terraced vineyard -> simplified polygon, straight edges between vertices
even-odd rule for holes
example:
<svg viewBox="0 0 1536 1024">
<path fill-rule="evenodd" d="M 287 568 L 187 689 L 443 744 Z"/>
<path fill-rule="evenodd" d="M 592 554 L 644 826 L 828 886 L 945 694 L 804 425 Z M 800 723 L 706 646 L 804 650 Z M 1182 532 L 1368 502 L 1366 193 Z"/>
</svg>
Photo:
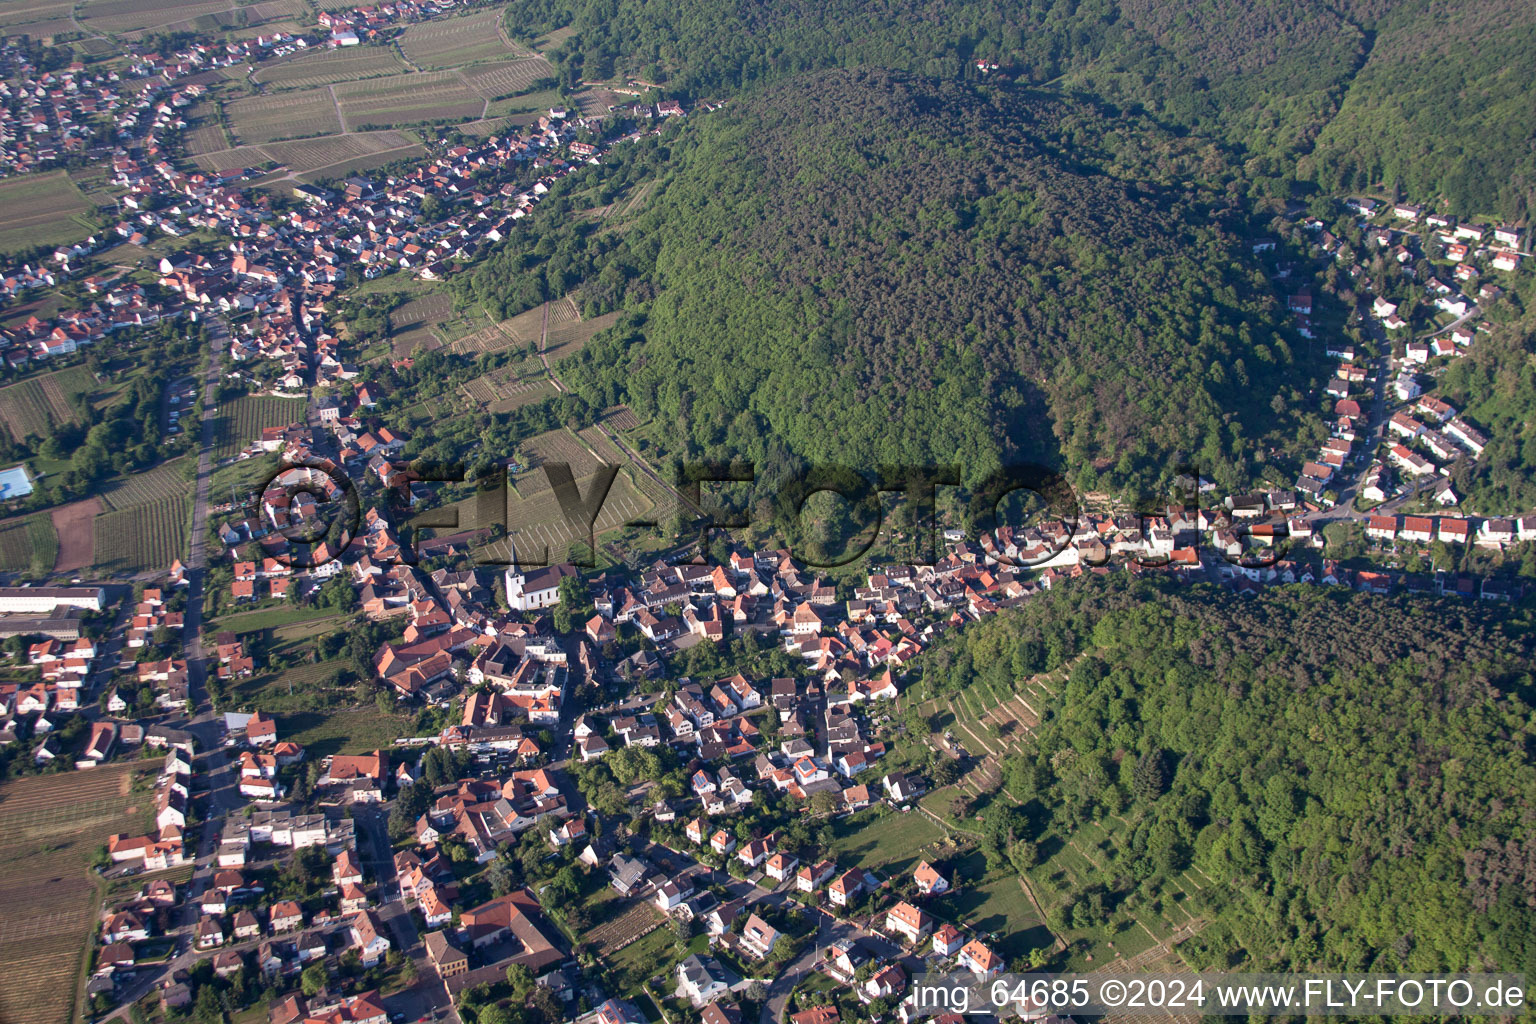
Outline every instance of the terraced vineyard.
<svg viewBox="0 0 1536 1024">
<path fill-rule="evenodd" d="M 467 399 L 478 408 L 499 413 L 506 412 L 557 394 L 558 390 L 548 378 L 541 375 L 530 379 L 522 379 L 516 367 L 505 367 L 468 382 L 461 388 Z M 534 363 L 537 369 L 542 370 L 541 364 Z"/>
<path fill-rule="evenodd" d="M 186 498 L 178 496 L 159 500 L 120 511 L 104 512 L 93 520 L 95 565 L 113 572 L 131 572 L 168 569 L 174 560 L 185 557 L 189 505 Z"/>
<path fill-rule="evenodd" d="M 542 487 L 521 487 L 532 478 L 524 477 L 518 490 L 509 494 L 507 524 L 509 535 L 517 546 L 520 557 L 532 559 L 538 557 L 559 561 L 568 557 L 572 543 L 588 540 L 579 530 L 566 521 L 553 492 L 546 484 Z M 623 526 L 628 521 L 653 518 L 653 503 L 635 487 L 627 471 L 621 471 L 616 477 L 596 519 L 594 532 L 599 536 Z M 478 525 L 474 520 L 474 499 L 460 503 L 460 523 L 472 527 Z M 489 545 L 488 550 L 501 560 L 510 557 L 506 538 Z M 586 496 L 593 484 L 592 476 L 577 474 L 576 483 L 581 493 Z"/>
</svg>

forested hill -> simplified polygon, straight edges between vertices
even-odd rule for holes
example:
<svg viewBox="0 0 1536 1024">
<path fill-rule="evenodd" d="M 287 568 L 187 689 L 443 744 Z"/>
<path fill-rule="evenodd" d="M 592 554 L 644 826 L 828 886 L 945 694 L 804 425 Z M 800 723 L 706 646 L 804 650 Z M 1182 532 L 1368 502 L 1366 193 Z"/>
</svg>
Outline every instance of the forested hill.
<svg viewBox="0 0 1536 1024">
<path fill-rule="evenodd" d="M 972 481 L 1007 457 L 1059 463 L 1085 488 L 1157 476 L 1177 450 L 1195 456 L 1222 481 L 1241 480 L 1258 434 L 1296 428 L 1278 395 L 1297 385 L 1298 369 L 1277 327 L 1274 295 L 1249 264 L 1242 217 L 1224 228 L 1224 212 L 1190 191 L 1147 183 L 1162 160 L 1179 158 L 1186 145 L 1144 119 L 1103 117 L 1091 107 L 1013 88 L 989 89 L 877 71 L 835 72 L 798 77 L 690 124 L 673 145 L 666 175 L 624 237 L 625 255 L 652 290 L 632 329 L 611 332 L 587 348 L 567 376 L 595 405 L 625 400 L 643 416 L 661 416 L 693 454 L 774 465 L 791 456 L 870 469 L 887 463 L 958 464 Z M 485 280 L 505 278 L 493 259 Z"/>
<path fill-rule="evenodd" d="M 1181 951 L 1197 968 L 1426 971 L 1536 968 L 1536 698 L 1530 613 L 1443 600 L 1378 599 L 1339 588 L 1286 587 L 1243 601 L 1215 588 L 1105 580 L 1085 582 L 963 631 L 920 661 L 926 681 L 941 695 L 972 685 L 977 676 L 1004 692 L 1035 672 L 1070 660 L 1071 671 L 1030 742 L 1003 773 L 1008 795 L 983 810 L 991 857 L 1008 857 L 1048 894 L 1053 926 L 1069 935 L 1102 935 L 1181 894 L 1177 878 L 1187 871 L 1203 885 L 1183 908 L 1205 925 Z M 1063 888 L 1051 857 L 1072 839 L 1108 863 L 1087 889 Z"/>
<path fill-rule="evenodd" d="M 600 81 L 616 74 L 638 75 L 689 94 L 720 96 L 803 72 L 834 67 L 881 66 L 939 77 L 976 76 L 975 59 L 993 60 L 1025 82 L 1086 90 L 1122 103 L 1140 104 L 1165 123 L 1195 130 L 1224 143 L 1249 180 L 1289 178 L 1317 142 L 1319 150 L 1299 168 L 1329 186 L 1398 180 L 1418 194 L 1441 193 L 1459 209 L 1522 217 L 1536 187 L 1536 83 L 1527 71 L 1536 61 L 1536 12 L 1526 0 L 1039 0 L 1009 4 L 993 0 L 672 0 L 510 0 L 508 30 L 527 36 L 567 25 L 576 31 L 563 48 L 565 74 Z"/>
</svg>

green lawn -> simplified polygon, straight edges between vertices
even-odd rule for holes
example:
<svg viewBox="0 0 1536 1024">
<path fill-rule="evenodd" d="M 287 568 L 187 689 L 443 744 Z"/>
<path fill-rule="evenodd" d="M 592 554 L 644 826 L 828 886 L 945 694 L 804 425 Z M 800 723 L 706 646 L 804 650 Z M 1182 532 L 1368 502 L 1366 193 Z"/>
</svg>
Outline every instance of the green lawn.
<svg viewBox="0 0 1536 1024">
<path fill-rule="evenodd" d="M 977 851 L 948 866 L 959 882 L 958 888 L 935 903 L 935 913 L 941 918 L 954 921 L 977 933 L 997 936 L 991 943 L 995 950 L 1008 959 L 1026 954 L 1032 949 L 1051 946 L 1052 939 L 1020 884 L 1017 874 L 1006 867 L 987 873 L 985 869 L 985 858 Z"/>
<path fill-rule="evenodd" d="M 836 835 L 830 851 L 841 867 L 862 867 L 892 874 L 910 871 L 922 858 L 922 848 L 943 838 L 943 830 L 929 818 L 914 810 L 906 814 L 892 812 L 880 818 L 868 819 L 861 814 L 837 822 L 833 827 Z"/>
<path fill-rule="evenodd" d="M 388 749 L 394 739 L 412 735 L 413 720 L 405 716 L 383 716 L 374 707 L 330 713 L 305 712 L 282 716 L 279 721 L 281 735 L 304 746 L 309 757 L 315 758 L 337 753 L 368 753 L 376 749 Z"/>
<path fill-rule="evenodd" d="M 320 609 L 284 604 L 279 604 L 257 610 L 223 615 L 210 625 L 214 631 L 230 630 L 240 634 L 284 626 L 294 623 L 313 623 L 328 628 L 338 616 Z"/>
<path fill-rule="evenodd" d="M 669 927 L 662 927 L 618 950 L 611 956 L 609 976 L 621 992 L 628 994 L 638 993 L 646 979 L 657 974 L 666 974 L 670 981 L 670 974 L 675 963 L 674 948 L 675 939 Z"/>
</svg>

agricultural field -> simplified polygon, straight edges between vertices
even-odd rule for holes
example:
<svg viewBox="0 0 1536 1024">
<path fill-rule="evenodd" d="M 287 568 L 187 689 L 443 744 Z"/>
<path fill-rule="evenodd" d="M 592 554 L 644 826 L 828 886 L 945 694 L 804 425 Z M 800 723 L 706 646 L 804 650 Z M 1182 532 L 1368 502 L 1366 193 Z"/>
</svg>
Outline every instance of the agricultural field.
<svg viewBox="0 0 1536 1024">
<path fill-rule="evenodd" d="M 496 99 L 520 94 L 528 90 L 540 79 L 555 77 L 555 69 L 543 57 L 536 56 L 505 61 L 498 61 L 466 67 L 462 72 L 463 78 L 477 93 L 489 99 Z"/>
<path fill-rule="evenodd" d="M 168 569 L 174 560 L 185 557 L 189 506 L 185 497 L 176 496 L 119 511 L 103 512 L 93 520 L 95 565 L 114 572 L 130 572 Z"/>
<path fill-rule="evenodd" d="M 260 151 L 273 161 L 299 174 L 324 173 L 330 176 L 337 176 L 357 170 L 363 170 L 393 161 L 422 155 L 426 150 L 405 132 L 390 131 L 359 132 L 340 135 L 265 144 Z"/>
<path fill-rule="evenodd" d="M 418 327 L 393 333 L 390 340 L 392 358 L 406 358 L 419 349 L 428 351 L 441 348 L 441 341 L 431 329 L 426 327 Z"/>
<path fill-rule="evenodd" d="M 400 40 L 401 48 L 408 60 L 422 69 L 449 68 L 474 62 L 527 55 L 516 49 L 505 38 L 500 28 L 501 11 L 495 8 L 463 16 L 415 23 L 407 27 Z"/>
<path fill-rule="evenodd" d="M 499 352 L 512 347 L 525 347 L 538 341 L 538 327 L 534 325 L 534 336 L 530 339 L 518 336 L 510 326 L 513 321 L 504 321 L 499 324 L 487 324 L 454 340 L 449 347 L 451 351 L 458 353 L 477 354 Z"/>
<path fill-rule="evenodd" d="M 201 169 L 220 172 L 258 167 L 266 163 L 268 159 L 263 150 L 255 146 L 247 145 L 233 148 L 227 148 L 192 156 L 192 162 Z"/>
<path fill-rule="evenodd" d="M 0 422 L 18 440 L 30 435 L 44 438 L 59 424 L 75 422 L 77 418 L 71 404 L 78 395 L 90 392 L 96 382 L 86 367 L 78 366 L 36 377 L 0 390 Z"/>
<path fill-rule="evenodd" d="M 329 50 L 309 51 L 289 60 L 264 66 L 253 78 L 273 90 L 281 90 L 328 85 L 340 82 L 400 73 L 409 70 L 392 47 L 372 46 L 359 46 Z"/>
<path fill-rule="evenodd" d="M 208 121 L 185 133 L 183 138 L 187 153 L 191 156 L 197 157 L 229 150 L 229 140 L 220 124 Z"/>
<path fill-rule="evenodd" d="M 303 400 L 268 396 L 244 396 L 222 406 L 214 421 L 214 459 L 219 460 L 230 458 L 260 439 L 262 430 L 269 427 L 283 426 L 304 418 L 305 406 Z"/>
<path fill-rule="evenodd" d="M 542 471 L 522 475 L 508 491 L 506 527 L 521 556 L 529 560 L 540 555 L 554 562 L 566 558 L 573 543 L 586 543 L 586 536 L 566 521 Z M 629 470 L 621 470 L 615 478 L 596 519 L 595 532 L 599 537 L 624 526 L 627 521 L 652 518 L 654 503 L 632 482 Z M 480 523 L 476 516 L 477 498 L 468 498 L 449 507 L 458 509 L 460 530 L 488 527 L 490 523 Z M 585 496 L 593 485 L 594 462 L 587 456 L 585 466 L 572 465 L 579 491 Z M 487 556 L 508 560 L 507 540 L 503 539 L 488 545 Z"/>
<path fill-rule="evenodd" d="M 445 292 L 428 292 L 403 304 L 392 311 L 389 316 L 391 329 L 400 330 L 441 323 L 453 315 L 452 297 Z"/>
<path fill-rule="evenodd" d="M 70 0 L 5 0 L 0 6 L 0 29 L 4 29 L 6 34 L 31 33 L 30 25 L 58 21 L 68 22 L 70 12 L 74 5 Z"/>
<path fill-rule="evenodd" d="M 94 208 L 64 170 L 55 172 L 23 175 L 0 181 L 0 252 L 13 252 L 39 245 L 53 245 L 80 240 L 92 233 L 92 227 L 82 218 Z"/>
<path fill-rule="evenodd" d="M 87 27 L 107 34 L 132 32 L 229 12 L 234 8 L 231 0 L 183 0 L 170 7 L 155 0 L 87 0 L 78 7 L 78 17 Z"/>
<path fill-rule="evenodd" d="M 94 563 L 94 520 L 102 510 L 100 498 L 91 497 L 53 508 L 48 514 L 59 546 L 52 570 L 59 573 L 72 571 L 90 566 Z"/>
<path fill-rule="evenodd" d="M 542 91 L 524 93 L 491 101 L 486 106 L 484 116 L 507 118 L 515 124 L 524 125 L 532 124 L 551 107 L 563 105 L 564 100 L 558 89 L 547 89 Z"/>
<path fill-rule="evenodd" d="M 945 831 L 938 825 L 917 810 L 904 813 L 892 811 L 879 817 L 865 812 L 840 820 L 833 825 L 835 836 L 828 853 L 841 864 L 861 867 L 886 877 L 909 872 L 945 838 Z"/>
<path fill-rule="evenodd" d="M 183 471 L 190 457 L 183 456 L 142 472 L 116 479 L 102 489 L 101 498 L 109 511 L 121 511 L 185 494 L 191 486 Z"/>
<path fill-rule="evenodd" d="M 260 96 L 245 97 L 227 104 L 226 109 L 232 128 L 240 144 L 255 145 L 302 136 L 337 133 L 343 130 L 334 99 L 329 88 L 314 88 Z"/>
<path fill-rule="evenodd" d="M 583 937 L 584 941 L 595 945 L 600 956 L 609 956 L 653 931 L 667 920 L 664 914 L 648 901 L 643 901 L 634 904 L 616 917 L 589 928 Z"/>
<path fill-rule="evenodd" d="M 10 781 L 0 787 L 0 959 L 7 967 L 7 983 L 0 987 L 0 1020 L 45 1024 L 67 1024 L 74 1020 L 79 975 L 96 919 L 98 891 L 89 872 L 92 858 L 110 833 L 143 831 L 152 826 L 152 795 L 146 790 L 132 790 L 133 766 L 125 764 Z"/>
<path fill-rule="evenodd" d="M 648 517 L 659 524 L 672 523 L 678 516 L 678 499 L 659 482 L 631 467 L 630 472 L 642 495 L 653 506 Z M 592 426 L 578 431 L 578 436 L 594 450 L 602 461 L 612 464 L 625 465 L 628 459 L 608 438 L 598 426 Z"/>
<path fill-rule="evenodd" d="M 617 322 L 620 313 L 616 311 L 587 320 L 570 320 L 557 325 L 552 317 L 545 341 L 545 352 L 553 363 L 578 353 L 596 334 Z"/>
<path fill-rule="evenodd" d="M 498 396 L 483 407 L 486 411 L 494 413 L 506 413 L 516 409 L 554 396 L 559 393 L 552 381 L 545 378 L 528 381 L 523 381 L 497 386 Z"/>
<path fill-rule="evenodd" d="M 346 83 L 331 87 L 350 128 L 389 127 L 414 123 L 465 120 L 481 116 L 485 106 L 483 99 L 472 92 L 459 75 L 453 72 L 433 71 Z"/>
<path fill-rule="evenodd" d="M 52 570 L 57 556 L 58 537 L 48 516 L 42 513 L 0 521 L 0 571 L 44 575 Z"/>
</svg>

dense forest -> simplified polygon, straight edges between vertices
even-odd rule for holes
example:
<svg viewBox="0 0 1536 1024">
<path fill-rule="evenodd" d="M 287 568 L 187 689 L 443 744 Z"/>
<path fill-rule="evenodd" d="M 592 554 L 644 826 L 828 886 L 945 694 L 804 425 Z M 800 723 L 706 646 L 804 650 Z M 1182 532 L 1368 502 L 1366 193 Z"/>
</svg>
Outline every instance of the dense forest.
<svg viewBox="0 0 1536 1024">
<path fill-rule="evenodd" d="M 1497 513 L 1536 508 L 1536 481 L 1531 474 L 1536 463 L 1536 314 L 1522 314 L 1481 337 L 1466 358 L 1454 360 L 1440 381 L 1440 390 L 1469 420 L 1487 431 L 1491 441 L 1481 458 L 1458 462 L 1451 482 L 1474 508 Z"/>
<path fill-rule="evenodd" d="M 889 463 L 957 465 L 969 483 L 1008 459 L 1058 465 L 1084 489 L 1153 482 L 1168 472 L 1176 452 L 1196 459 L 1218 480 L 1234 484 L 1249 478 L 1265 435 L 1296 431 L 1296 412 L 1283 396 L 1305 375 L 1280 328 L 1274 292 L 1246 259 L 1247 220 L 1224 194 L 1153 183 L 1157 163 L 1185 158 L 1181 143 L 1147 119 L 1107 117 L 1094 107 L 1010 88 L 988 89 L 885 72 L 854 71 L 805 75 L 699 120 L 672 143 L 665 176 L 608 261 L 645 281 L 645 291 L 625 291 L 627 317 L 561 371 L 596 408 L 622 401 L 670 426 L 681 456 L 752 460 L 763 470 L 799 459 L 847 464 L 867 472 Z M 479 284 L 519 279 L 488 267 Z"/>
<path fill-rule="evenodd" d="M 1088 934 L 1172 894 L 1169 878 L 1192 865 L 1215 883 L 1195 899 L 1205 927 L 1180 950 L 1196 967 L 1403 971 L 1536 970 L 1536 722 L 1530 614 L 1445 600 L 1386 600 L 1335 588 L 1285 587 L 1236 603 L 1222 590 L 1125 579 L 1085 582 L 960 632 L 921 661 L 925 679 L 938 693 L 955 692 L 980 676 L 999 688 L 1061 664 L 1070 664 L 1069 680 L 1048 706 L 1031 744 L 1005 766 L 1006 798 L 984 809 L 989 853 L 1030 873 L 1088 821 L 1108 830 L 1110 866 L 1090 891 L 1071 892 L 1047 910 L 1057 931 Z"/>
<path fill-rule="evenodd" d="M 1169 126 L 1198 131 L 1222 143 L 1250 182 L 1264 189 L 1298 175 L 1331 186 L 1395 181 L 1419 195 L 1440 194 L 1457 210 L 1521 217 L 1536 189 L 1536 97 L 1528 70 L 1536 59 L 1531 7 L 1525 0 L 1173 0 L 1038 0 L 1010 5 L 991 0 L 800 0 L 727 4 L 698 0 L 659 4 L 636 0 L 514 0 L 506 6 L 508 30 L 527 38 L 563 25 L 575 29 L 559 55 L 566 81 L 633 74 L 689 96 L 721 96 L 808 71 L 873 65 L 947 78 L 976 77 L 976 59 L 996 61 L 1002 73 L 1143 107 Z"/>
</svg>

